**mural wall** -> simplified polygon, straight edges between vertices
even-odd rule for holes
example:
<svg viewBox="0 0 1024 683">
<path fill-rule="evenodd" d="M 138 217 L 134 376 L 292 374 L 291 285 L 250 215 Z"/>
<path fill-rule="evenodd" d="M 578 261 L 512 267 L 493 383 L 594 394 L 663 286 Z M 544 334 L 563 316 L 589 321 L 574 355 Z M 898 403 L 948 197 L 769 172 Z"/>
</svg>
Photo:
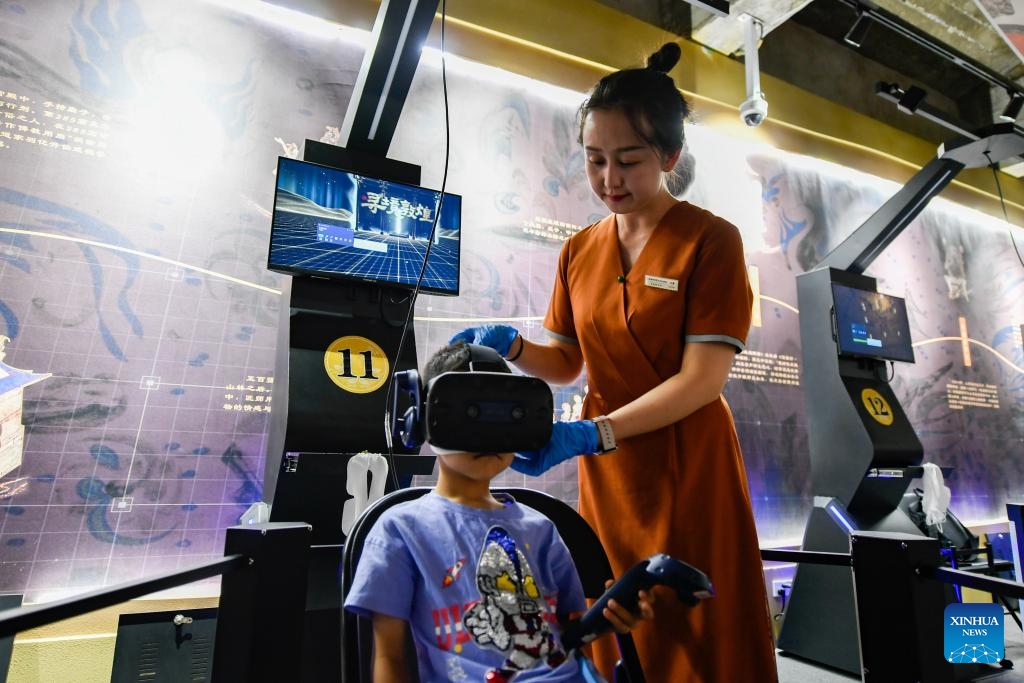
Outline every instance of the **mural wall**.
<svg viewBox="0 0 1024 683">
<path fill-rule="evenodd" d="M 364 50 L 334 28 L 188 0 L 172 4 L 146 0 L 22 3 L 0 0 L 0 334 L 9 338 L 2 367 L 31 378 L 0 396 L 5 411 L 18 391 L 25 433 L 21 462 L 0 478 L 0 591 L 26 592 L 30 601 L 168 570 L 221 554 L 225 528 L 261 497 L 278 315 L 284 276 L 264 270 L 277 156 L 299 156 L 305 138 L 335 143 Z M 936 200 L 872 266 L 881 291 L 907 298 L 918 363 L 896 367 L 894 385 L 925 446 L 926 460 L 952 466 L 953 507 L 965 521 L 1001 517 L 1004 500 L 1024 489 L 1024 349 L 1022 341 L 1024 270 L 1004 223 Z M 872 177 L 731 138 L 695 124 L 676 188 L 680 195 L 733 221 L 744 235 L 751 278 L 758 295 L 748 351 L 739 357 L 726 390 L 740 430 L 763 545 L 800 538 L 810 503 L 806 426 L 802 395 L 795 275 L 809 268 L 897 188 Z M 605 213 L 586 185 L 574 121 L 578 95 L 548 95 L 535 83 L 449 62 L 448 79 L 451 150 L 446 190 L 463 196 L 462 294 L 457 298 L 422 296 L 416 306 L 418 353 L 422 361 L 457 329 L 480 319 L 507 321 L 539 341 L 559 247 L 566 236 Z M 445 114 L 439 65 L 426 59 L 416 78 L 389 156 L 421 166 L 424 186 L 440 187 L 445 153 Z M 529 484 L 575 503 L 575 469 L 568 463 L 535 480 L 507 473 L 503 483 Z M 587 388 L 584 379 L 555 391 L 559 418 L 572 419 Z"/>
<path fill-rule="evenodd" d="M 1020 0 L 975 0 L 976 5 L 982 10 L 986 17 L 999 32 L 1005 41 L 1020 59 L 1024 60 L 1024 3 Z"/>
</svg>

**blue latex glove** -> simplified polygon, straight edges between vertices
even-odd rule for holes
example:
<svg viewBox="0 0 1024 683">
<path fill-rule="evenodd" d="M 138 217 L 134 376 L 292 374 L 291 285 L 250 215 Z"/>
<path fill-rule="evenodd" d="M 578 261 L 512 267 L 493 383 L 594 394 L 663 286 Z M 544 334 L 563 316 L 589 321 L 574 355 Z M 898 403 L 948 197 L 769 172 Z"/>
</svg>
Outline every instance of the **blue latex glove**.
<svg viewBox="0 0 1024 683">
<path fill-rule="evenodd" d="M 507 357 L 513 342 L 519 334 L 517 330 L 509 325 L 499 324 L 489 324 L 480 326 L 467 328 L 457 333 L 449 340 L 449 344 L 460 340 L 468 344 L 475 344 L 491 348 L 503 357 Z"/>
<path fill-rule="evenodd" d="M 578 455 L 593 454 L 599 450 L 599 436 L 597 426 L 590 419 L 570 422 L 554 422 L 550 441 L 541 450 L 516 453 L 510 468 L 520 473 L 532 476 L 538 476 L 560 463 Z"/>
</svg>

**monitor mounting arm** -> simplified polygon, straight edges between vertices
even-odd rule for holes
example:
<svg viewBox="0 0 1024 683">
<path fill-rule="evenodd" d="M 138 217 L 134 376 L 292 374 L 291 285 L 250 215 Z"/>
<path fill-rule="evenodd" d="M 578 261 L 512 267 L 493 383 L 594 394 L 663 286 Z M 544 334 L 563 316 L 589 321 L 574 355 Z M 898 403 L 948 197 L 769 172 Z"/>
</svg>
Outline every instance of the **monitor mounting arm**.
<svg viewBox="0 0 1024 683">
<path fill-rule="evenodd" d="M 991 165 L 1008 158 L 1024 154 L 1024 132 L 1012 123 L 999 123 L 978 131 L 967 132 L 940 146 L 936 157 L 916 173 L 904 186 L 840 244 L 823 258 L 817 267 L 827 267 L 859 274 L 864 272 L 877 257 L 926 206 L 930 199 L 946 187 L 961 170 Z M 894 84 L 879 84 L 878 94 L 899 104 L 904 93 Z M 925 107 L 925 102 L 915 107 L 915 113 Z"/>
</svg>

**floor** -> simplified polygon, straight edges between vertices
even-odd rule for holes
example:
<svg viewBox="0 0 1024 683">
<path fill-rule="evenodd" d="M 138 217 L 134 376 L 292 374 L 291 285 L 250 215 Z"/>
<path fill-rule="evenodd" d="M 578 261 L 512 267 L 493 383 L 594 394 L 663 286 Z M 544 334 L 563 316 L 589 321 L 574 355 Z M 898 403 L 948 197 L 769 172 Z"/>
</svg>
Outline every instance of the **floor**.
<svg viewBox="0 0 1024 683">
<path fill-rule="evenodd" d="M 843 671 L 823 667 L 813 662 L 807 661 L 778 652 L 777 660 L 780 683 L 842 683 L 861 680 L 861 678 Z M 1024 683 L 1024 634 L 1012 619 L 1007 617 L 1004 628 L 1004 639 L 1007 659 L 1015 664 L 1013 669 L 1002 669 L 993 666 L 991 673 L 986 673 L 971 680 L 995 683 Z"/>
</svg>

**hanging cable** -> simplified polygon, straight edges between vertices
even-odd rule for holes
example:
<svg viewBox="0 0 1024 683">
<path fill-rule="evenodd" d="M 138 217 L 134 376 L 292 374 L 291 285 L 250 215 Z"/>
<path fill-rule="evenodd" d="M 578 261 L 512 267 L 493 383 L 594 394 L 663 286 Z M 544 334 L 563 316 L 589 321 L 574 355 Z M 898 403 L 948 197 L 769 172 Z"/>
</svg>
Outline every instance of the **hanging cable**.
<svg viewBox="0 0 1024 683">
<path fill-rule="evenodd" d="M 1004 196 L 998 174 L 998 164 L 992 161 L 989 151 L 985 151 L 984 154 L 989 161 L 989 165 L 993 173 L 1001 208 L 1003 213 L 1005 222 L 1008 224 L 1008 234 L 1019 262 L 1024 268 L 1024 261 L 1012 231 L 1014 227 L 1010 224 Z"/>
<path fill-rule="evenodd" d="M 875 363 L 872 369 L 872 373 L 876 379 L 890 384 L 895 377 L 895 362 L 890 360 L 886 361 L 884 360 L 879 363 Z M 886 373 L 887 368 L 886 363 L 888 363 L 888 373 Z"/>
<path fill-rule="evenodd" d="M 411 294 L 408 309 L 395 354 L 395 366 L 399 362 L 408 331 L 413 319 L 416 301 L 425 275 L 429 257 L 442 211 L 448 171 L 450 150 L 450 127 L 445 54 L 446 0 L 441 0 L 440 46 L 441 60 L 441 73 L 445 128 L 445 149 L 442 179 L 434 216 L 421 267 Z M 388 389 L 386 394 L 384 418 L 388 460 L 390 477 L 396 490 L 400 487 L 394 459 L 391 406 L 394 389 L 394 380 L 388 382 Z"/>
</svg>

